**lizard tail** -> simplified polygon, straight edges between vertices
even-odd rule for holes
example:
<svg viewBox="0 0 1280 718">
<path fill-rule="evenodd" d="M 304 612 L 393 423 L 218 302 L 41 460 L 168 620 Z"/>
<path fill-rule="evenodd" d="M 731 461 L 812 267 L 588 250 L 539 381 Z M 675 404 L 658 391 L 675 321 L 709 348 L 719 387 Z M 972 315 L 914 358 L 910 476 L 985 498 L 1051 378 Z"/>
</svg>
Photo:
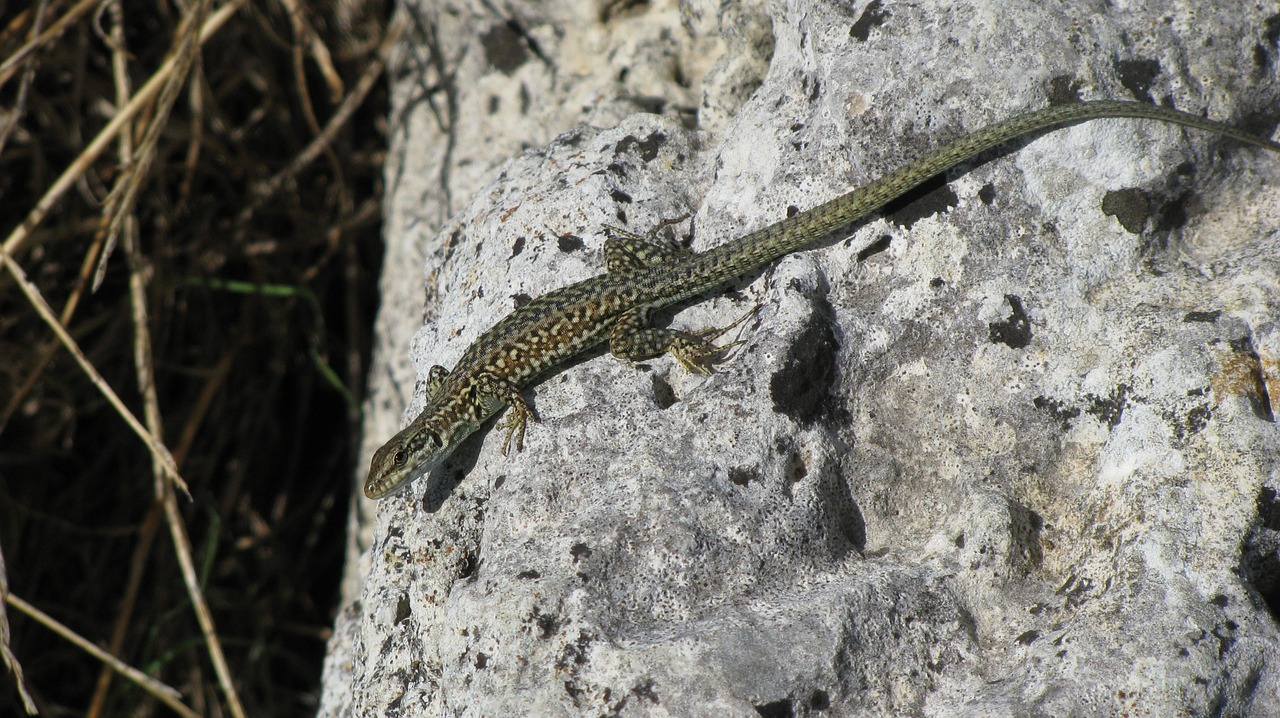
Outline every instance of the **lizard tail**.
<svg viewBox="0 0 1280 718">
<path fill-rule="evenodd" d="M 929 152 L 914 162 L 839 197 L 703 253 L 703 291 L 739 275 L 759 269 L 786 255 L 808 248 L 817 241 L 872 214 L 928 179 L 1005 142 L 1048 130 L 1101 118 L 1132 118 L 1156 120 L 1206 131 L 1280 153 L 1280 143 L 1253 135 L 1229 125 L 1184 112 L 1152 104 L 1128 101 L 1087 101 L 1053 106 L 993 124 Z"/>
</svg>

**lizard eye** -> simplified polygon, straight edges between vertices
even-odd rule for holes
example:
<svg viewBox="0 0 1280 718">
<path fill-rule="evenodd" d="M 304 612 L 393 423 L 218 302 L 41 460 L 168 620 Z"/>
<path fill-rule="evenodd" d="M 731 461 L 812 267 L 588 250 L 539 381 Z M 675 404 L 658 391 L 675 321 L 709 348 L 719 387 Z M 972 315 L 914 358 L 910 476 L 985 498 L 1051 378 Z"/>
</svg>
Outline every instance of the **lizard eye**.
<svg viewBox="0 0 1280 718">
<path fill-rule="evenodd" d="M 404 465 L 406 459 L 406 455 L 403 450 L 399 450 L 394 454 L 393 459 L 393 463 L 398 466 Z"/>
</svg>

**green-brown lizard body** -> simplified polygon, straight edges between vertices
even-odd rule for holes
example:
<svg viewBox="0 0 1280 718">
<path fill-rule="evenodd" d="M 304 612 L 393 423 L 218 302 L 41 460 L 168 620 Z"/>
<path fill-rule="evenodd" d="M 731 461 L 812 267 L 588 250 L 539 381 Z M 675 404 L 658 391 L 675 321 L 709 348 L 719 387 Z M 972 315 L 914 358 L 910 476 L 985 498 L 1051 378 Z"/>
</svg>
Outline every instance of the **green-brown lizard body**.
<svg viewBox="0 0 1280 718">
<path fill-rule="evenodd" d="M 607 272 L 538 297 L 509 314 L 471 344 L 451 372 L 434 366 L 428 379 L 426 405 L 417 418 L 374 453 L 364 491 L 369 498 L 383 498 L 436 468 L 463 440 L 504 407 L 510 411 L 499 427 L 508 429 L 502 446 L 505 454 L 514 435 L 519 450 L 531 411 L 519 391 L 544 373 L 607 340 L 614 355 L 633 361 L 670 352 L 690 370 L 706 373 L 702 360 L 724 349 L 711 343 L 723 330 L 697 334 L 647 327 L 647 312 L 698 296 L 795 252 L 807 249 L 823 238 L 870 215 L 924 181 L 1005 142 L 1053 128 L 1101 118 L 1152 119 L 1204 130 L 1280 153 L 1280 144 L 1198 116 L 1146 103 L 1101 101 L 1058 105 L 993 124 L 932 151 L 903 168 L 809 210 L 700 253 L 687 253 L 628 238 L 610 238 L 605 245 Z"/>
</svg>

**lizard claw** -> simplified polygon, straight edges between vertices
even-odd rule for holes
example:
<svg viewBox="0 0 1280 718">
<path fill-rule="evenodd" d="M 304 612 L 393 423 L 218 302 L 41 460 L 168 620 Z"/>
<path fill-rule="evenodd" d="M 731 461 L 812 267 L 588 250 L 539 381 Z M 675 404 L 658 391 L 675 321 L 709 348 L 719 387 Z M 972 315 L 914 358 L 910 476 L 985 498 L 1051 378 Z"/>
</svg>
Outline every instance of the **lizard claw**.
<svg viewBox="0 0 1280 718">
<path fill-rule="evenodd" d="M 523 452 L 523 441 L 528 420 L 531 419 L 535 422 L 540 421 L 536 414 L 523 404 L 516 404 L 509 407 L 508 415 L 494 427 L 498 429 L 507 429 L 501 448 L 502 454 L 508 456 L 512 438 L 515 437 L 516 453 Z"/>
</svg>

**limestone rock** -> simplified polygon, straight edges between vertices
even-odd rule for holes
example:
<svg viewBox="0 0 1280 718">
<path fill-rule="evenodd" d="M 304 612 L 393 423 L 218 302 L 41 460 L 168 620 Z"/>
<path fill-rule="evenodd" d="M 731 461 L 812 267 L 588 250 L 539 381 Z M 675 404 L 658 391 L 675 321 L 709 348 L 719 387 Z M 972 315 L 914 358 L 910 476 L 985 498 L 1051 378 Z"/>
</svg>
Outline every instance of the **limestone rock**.
<svg viewBox="0 0 1280 718">
<path fill-rule="evenodd" d="M 320 716 L 479 716 L 1280 715 L 1280 429 L 1280 157 L 1150 121 L 1104 120 L 1050 133 L 949 173 L 943 183 L 830 241 L 675 314 L 674 327 L 722 326 L 760 304 L 715 376 L 690 376 L 668 357 L 632 366 L 598 352 L 527 391 L 543 421 L 530 427 L 524 452 L 503 458 L 497 432 L 480 431 L 437 473 L 382 503 L 351 567 L 351 594 L 331 642 Z M 701 250 L 831 198 L 981 125 L 1068 98 L 1142 98 L 1272 133 L 1278 112 L 1280 52 L 1261 4 L 1213 13 L 1194 0 L 1017 4 L 980 0 L 952 4 L 865 2 L 724 3 L 692 0 L 641 4 L 505 2 L 502 17 L 463 1 L 410 5 L 420 21 L 396 73 L 389 185 L 382 369 L 373 375 L 367 453 L 417 411 L 428 366 L 453 363 L 471 340 L 526 299 L 602 271 L 603 224 L 642 233 L 687 214 L 657 236 Z"/>
</svg>

